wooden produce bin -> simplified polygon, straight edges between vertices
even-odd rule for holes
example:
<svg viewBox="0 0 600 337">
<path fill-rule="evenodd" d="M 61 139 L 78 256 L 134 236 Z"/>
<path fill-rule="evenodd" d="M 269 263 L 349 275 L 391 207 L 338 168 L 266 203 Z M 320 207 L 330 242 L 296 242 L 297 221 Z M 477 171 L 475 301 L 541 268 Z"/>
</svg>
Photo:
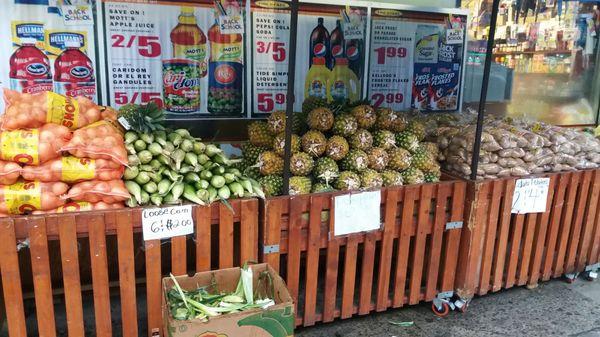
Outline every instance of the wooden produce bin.
<svg viewBox="0 0 600 337">
<path fill-rule="evenodd" d="M 347 319 L 355 314 L 364 315 L 374 310 L 379 311 L 432 300 L 440 292 L 454 290 L 454 285 L 461 228 L 451 229 L 453 223 L 463 222 L 466 182 L 461 181 L 449 181 L 440 183 L 386 188 L 381 190 L 382 229 L 374 231 L 335 237 L 330 232 L 334 219 L 333 214 L 334 197 L 345 193 L 339 192 L 268 198 L 261 209 L 261 220 L 262 262 L 266 262 L 279 271 L 286 281 L 297 308 L 296 325 L 310 326 L 318 322 L 330 322 L 337 318 Z"/>
<path fill-rule="evenodd" d="M 56 336 L 58 327 L 64 327 L 69 336 L 87 336 L 94 332 L 98 336 L 124 335 L 133 337 L 146 330 L 149 336 L 162 336 L 161 279 L 170 272 L 177 275 L 237 266 L 246 261 L 256 261 L 258 257 L 258 199 L 230 200 L 234 212 L 219 202 L 209 206 L 194 206 L 195 235 L 183 236 L 165 240 L 143 241 L 141 237 L 141 209 L 132 209 L 4 218 L 0 219 L 0 267 L 9 336 L 14 337 L 33 335 Z M 91 285 L 82 284 L 80 274 L 91 266 Z M 107 242 L 116 238 L 116 262 L 108 257 L 115 253 L 107 249 Z M 84 299 L 88 301 L 93 296 L 93 315 L 85 315 Z M 33 283 L 33 295 L 25 293 L 22 284 Z M 109 280 L 109 270 L 118 269 L 117 281 Z M 118 294 L 120 313 L 110 310 Z M 57 266 L 51 264 L 51 256 L 60 256 L 61 263 Z M 34 297 L 35 307 L 25 305 L 27 297 Z M 58 241 L 59 251 L 49 249 L 49 244 Z M 28 240 L 28 246 L 18 250 L 17 244 Z M 164 254 L 170 254 L 170 263 L 164 263 Z M 62 278 L 57 282 L 51 277 L 58 273 Z M 82 252 L 80 247 L 89 247 L 89 252 Z M 115 330 L 120 322 L 122 332 Z M 86 317 L 95 322 L 84 322 Z M 82 240 L 87 242 L 86 246 L 80 244 Z M 147 321 L 143 320 L 147 309 Z M 24 279 L 31 274 L 33 279 Z M 142 274 L 135 273 L 142 268 Z"/>
<path fill-rule="evenodd" d="M 519 178 L 514 177 L 502 179 L 469 182 L 467 195 L 472 196 L 465 217 L 469 221 L 463 232 L 457 282 L 458 293 L 461 297 L 466 298 L 513 287 L 525 285 L 535 287 L 539 281 L 559 277 L 566 273 L 582 272 L 588 266 L 599 262 L 600 232 L 599 194 L 600 190 L 600 169 L 542 175 L 541 177 L 550 177 L 550 182 L 546 210 L 542 213 L 520 214 L 511 214 L 511 209 L 515 184 Z"/>
</svg>

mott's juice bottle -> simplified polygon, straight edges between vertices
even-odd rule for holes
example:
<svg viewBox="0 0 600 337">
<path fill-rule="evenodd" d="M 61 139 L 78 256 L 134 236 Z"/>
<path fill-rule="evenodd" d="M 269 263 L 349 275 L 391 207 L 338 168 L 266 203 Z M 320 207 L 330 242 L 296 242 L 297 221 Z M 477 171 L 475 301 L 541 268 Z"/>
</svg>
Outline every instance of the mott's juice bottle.
<svg viewBox="0 0 600 337">
<path fill-rule="evenodd" d="M 328 83 L 328 96 L 329 100 L 338 101 L 344 101 L 349 100 L 352 102 L 358 100 L 359 94 L 359 81 L 356 75 L 349 67 L 347 58 L 336 58 L 334 67 L 330 75 Z"/>
<path fill-rule="evenodd" d="M 181 11 L 178 19 L 178 23 L 172 31 L 171 30 L 170 36 L 173 48 L 173 58 L 187 59 L 199 62 L 200 66 L 200 77 L 206 76 L 207 72 L 207 63 L 206 59 L 207 55 L 206 44 L 207 41 L 204 33 L 197 24 L 196 18 L 194 14 L 194 8 L 190 7 L 181 7 Z"/>
<path fill-rule="evenodd" d="M 242 86 L 243 80 L 243 39 L 242 34 L 224 34 L 220 32 L 219 24 L 216 18 L 215 22 L 208 32 L 208 38 L 210 43 L 209 80 L 209 84 L 207 106 L 209 112 L 215 114 L 233 114 L 241 112 L 243 101 L 243 90 Z"/>
<path fill-rule="evenodd" d="M 71 97 L 84 96 L 94 101 L 96 94 L 96 85 L 94 73 L 94 67 L 87 55 L 80 50 L 81 44 L 77 38 L 72 40 L 65 40 L 64 44 L 66 48 L 56 59 L 54 65 L 55 74 L 54 77 L 54 92 Z"/>
<path fill-rule="evenodd" d="M 9 61 L 10 69 L 9 73 L 11 89 L 21 92 L 34 93 L 52 90 L 52 76 L 49 59 L 42 51 L 35 46 L 36 39 L 30 38 L 21 38 L 21 45 L 12 55 Z"/>
<path fill-rule="evenodd" d="M 329 95 L 328 92 L 328 86 L 327 84 L 329 80 L 330 72 L 326 65 L 326 59 L 323 57 L 314 57 L 312 61 L 312 65 L 309 70 L 306 77 L 305 84 L 305 98 L 310 97 L 314 97 L 318 98 L 327 99 Z"/>
</svg>

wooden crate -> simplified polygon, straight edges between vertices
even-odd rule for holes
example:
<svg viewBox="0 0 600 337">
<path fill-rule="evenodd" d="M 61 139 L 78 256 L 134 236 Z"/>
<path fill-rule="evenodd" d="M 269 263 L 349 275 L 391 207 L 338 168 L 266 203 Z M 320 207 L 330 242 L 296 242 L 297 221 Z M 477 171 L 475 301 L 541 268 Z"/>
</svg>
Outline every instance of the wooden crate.
<svg viewBox="0 0 600 337">
<path fill-rule="evenodd" d="M 320 321 L 329 322 L 337 318 L 349 318 L 355 314 L 364 315 L 374 310 L 378 311 L 431 300 L 440 292 L 453 290 L 461 229 L 445 230 L 447 222 L 463 221 L 466 182 L 448 182 L 381 189 L 383 227 L 377 231 L 334 237 L 332 232 L 334 197 L 343 193 L 338 192 L 266 199 L 261 214 L 262 260 L 277 268 L 287 282 L 290 292 L 296 301 L 297 325 L 310 326 Z"/>
<path fill-rule="evenodd" d="M 143 241 L 133 238 L 141 233 L 141 209 L 125 209 L 116 211 L 72 213 L 54 215 L 7 218 L 0 219 L 0 237 L 3 243 L 0 248 L 0 265 L 9 337 L 23 337 L 37 333 L 44 336 L 56 336 L 58 325 L 67 325 L 68 336 L 85 336 L 82 300 L 85 290 L 80 279 L 81 270 L 87 266 L 91 266 L 95 329 L 96 336 L 112 336 L 114 321 L 121 321 L 123 332 L 114 334 L 126 336 L 138 336 L 138 331 L 147 330 L 149 336 L 162 334 L 161 299 L 161 278 L 171 272 L 176 275 L 236 266 L 245 261 L 258 260 L 258 201 L 254 199 L 231 201 L 233 212 L 223 204 L 214 204 L 208 207 L 194 206 L 195 235 L 164 240 Z M 107 272 L 113 267 L 108 265 L 107 239 L 116 236 L 118 261 L 118 278 L 113 293 L 118 291 L 121 315 L 116 317 L 111 316 L 111 285 Z M 22 283 L 32 282 L 37 323 L 33 331 L 27 331 L 25 310 Z M 60 254 L 61 264 L 59 273 L 62 277 L 60 290 L 53 281 L 49 253 Z M 147 327 L 138 327 L 138 315 L 145 309 L 139 307 L 137 300 L 143 296 L 147 305 Z M 66 321 L 58 322 L 55 313 L 56 303 L 63 301 L 66 313 Z M 18 259 L 28 259 L 31 270 L 32 280 L 23 280 L 22 276 L 29 273 L 23 271 Z M 139 265 L 139 253 L 144 256 L 144 276 L 141 280 L 135 275 Z M 88 241 L 89 255 L 79 251 L 78 238 Z M 166 250 L 170 255 L 170 270 L 165 270 L 162 258 Z M 60 252 L 51 252 L 48 247 L 51 241 L 59 241 Z M 17 244 L 26 240 L 30 243 L 28 247 L 18 251 Z M 136 283 L 145 284 L 145 293 L 136 291 Z M 83 261 L 80 256 L 90 256 Z"/>
<path fill-rule="evenodd" d="M 596 264 L 599 260 L 600 234 L 600 213 L 598 213 L 600 188 L 600 170 L 579 171 L 544 175 L 550 178 L 550 185 L 546 212 L 531 214 L 511 214 L 512 198 L 517 178 L 509 178 L 470 183 L 467 194 L 473 197 L 468 202 L 471 206 L 467 211 L 468 226 L 463 232 L 457 283 L 460 295 L 466 298 L 516 286 L 527 285 L 534 288 L 539 281 L 562 276 L 563 274 L 583 271 L 587 265 Z"/>
</svg>

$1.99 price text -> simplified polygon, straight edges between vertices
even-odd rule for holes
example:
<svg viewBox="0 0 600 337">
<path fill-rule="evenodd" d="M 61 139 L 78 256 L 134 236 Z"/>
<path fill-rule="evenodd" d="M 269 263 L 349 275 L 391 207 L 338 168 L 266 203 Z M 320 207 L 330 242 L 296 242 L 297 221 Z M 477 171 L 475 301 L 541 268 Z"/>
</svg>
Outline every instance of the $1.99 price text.
<svg viewBox="0 0 600 337">
<path fill-rule="evenodd" d="M 153 240 L 185 235 L 192 234 L 194 230 L 194 222 L 192 218 L 192 209 L 190 204 L 185 206 L 181 206 L 161 208 L 144 209 L 142 215 L 142 220 L 144 240 Z"/>
</svg>

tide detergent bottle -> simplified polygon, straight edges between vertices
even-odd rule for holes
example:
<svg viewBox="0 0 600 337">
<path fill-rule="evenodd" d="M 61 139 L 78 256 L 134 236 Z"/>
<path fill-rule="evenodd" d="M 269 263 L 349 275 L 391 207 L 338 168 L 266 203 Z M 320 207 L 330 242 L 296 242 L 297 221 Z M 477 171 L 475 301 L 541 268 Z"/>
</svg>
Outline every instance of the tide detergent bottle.
<svg viewBox="0 0 600 337">
<path fill-rule="evenodd" d="M 330 76 L 330 72 L 326 65 L 326 59 L 323 57 L 314 57 L 311 65 L 307 74 L 305 82 L 304 98 L 312 97 L 326 99 L 329 97 L 328 88 L 327 84 Z"/>
<path fill-rule="evenodd" d="M 356 75 L 349 67 L 347 58 L 336 58 L 334 67 L 330 74 L 328 82 L 328 100 L 343 102 L 348 101 L 353 102 L 357 101 L 359 97 L 360 83 Z"/>
</svg>

